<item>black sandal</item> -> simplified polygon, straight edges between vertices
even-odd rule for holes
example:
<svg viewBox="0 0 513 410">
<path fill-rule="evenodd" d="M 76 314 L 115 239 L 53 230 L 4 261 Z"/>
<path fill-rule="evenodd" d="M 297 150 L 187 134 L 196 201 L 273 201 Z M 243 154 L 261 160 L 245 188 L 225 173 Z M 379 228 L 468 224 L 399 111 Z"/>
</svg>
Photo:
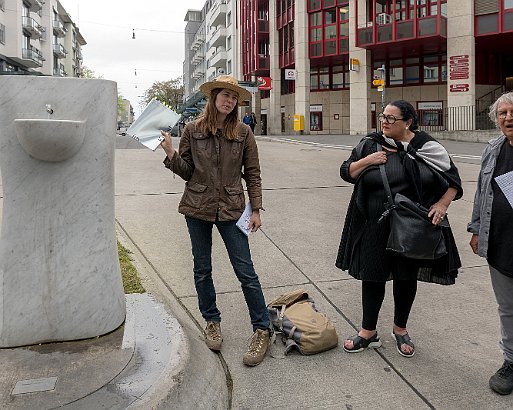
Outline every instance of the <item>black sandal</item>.
<svg viewBox="0 0 513 410">
<path fill-rule="evenodd" d="M 395 334 L 394 330 L 391 335 L 395 338 L 396 342 L 396 348 L 400 355 L 404 357 L 410 358 L 411 357 L 415 354 L 415 346 L 408 333 L 404 335 Z M 402 350 L 401 347 L 404 343 L 405 344 L 411 347 L 411 352 L 407 353 Z"/>
<path fill-rule="evenodd" d="M 368 348 L 377 348 L 381 346 L 381 342 L 379 337 L 376 332 L 370 339 L 366 339 L 362 337 L 357 334 L 353 336 L 346 339 L 346 340 L 350 340 L 353 342 L 353 346 L 350 350 L 343 345 L 343 349 L 347 352 L 352 353 L 360 352 Z"/>
</svg>

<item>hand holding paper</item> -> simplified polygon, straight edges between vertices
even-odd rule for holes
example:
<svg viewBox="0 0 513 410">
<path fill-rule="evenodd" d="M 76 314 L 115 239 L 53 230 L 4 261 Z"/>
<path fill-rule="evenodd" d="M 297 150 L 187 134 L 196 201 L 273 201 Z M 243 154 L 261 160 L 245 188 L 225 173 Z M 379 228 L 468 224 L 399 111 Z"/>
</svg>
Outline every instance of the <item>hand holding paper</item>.
<svg viewBox="0 0 513 410">
<path fill-rule="evenodd" d="M 146 107 L 140 115 L 127 131 L 128 135 L 137 140 L 142 144 L 154 151 L 161 143 L 165 139 L 161 134 L 161 130 L 174 127 L 181 116 L 157 100 L 153 99 Z"/>
</svg>

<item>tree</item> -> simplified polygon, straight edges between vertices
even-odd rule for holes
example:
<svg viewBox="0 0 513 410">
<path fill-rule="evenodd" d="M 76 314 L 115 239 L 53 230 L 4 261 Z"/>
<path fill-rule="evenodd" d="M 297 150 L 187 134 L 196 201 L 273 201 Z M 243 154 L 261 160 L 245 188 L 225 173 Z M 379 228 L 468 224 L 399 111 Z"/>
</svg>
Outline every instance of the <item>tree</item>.
<svg viewBox="0 0 513 410">
<path fill-rule="evenodd" d="M 144 92 L 144 96 L 142 102 L 147 105 L 154 98 L 158 100 L 171 108 L 171 109 L 176 110 L 178 106 L 182 101 L 184 92 L 184 88 L 182 84 L 182 78 L 180 77 L 175 79 L 166 81 L 155 81 L 152 86 Z"/>
<path fill-rule="evenodd" d="M 84 65 L 82 67 L 81 74 L 81 78 L 98 79 L 102 79 L 103 77 L 103 75 L 98 75 L 91 69 Z"/>
</svg>

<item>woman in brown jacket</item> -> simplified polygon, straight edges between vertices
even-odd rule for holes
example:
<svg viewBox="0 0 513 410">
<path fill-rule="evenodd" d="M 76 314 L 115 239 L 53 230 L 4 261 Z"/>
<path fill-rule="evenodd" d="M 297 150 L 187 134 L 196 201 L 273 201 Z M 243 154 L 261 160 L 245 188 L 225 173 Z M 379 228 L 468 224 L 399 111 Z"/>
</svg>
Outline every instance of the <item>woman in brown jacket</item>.
<svg viewBox="0 0 513 410">
<path fill-rule="evenodd" d="M 209 99 L 200 118 L 188 124 L 183 131 L 178 152 L 173 148 L 170 133 L 161 132 L 165 139 L 161 144 L 167 155 L 164 165 L 186 181 L 185 190 L 179 205 L 179 212 L 185 215 L 191 241 L 194 264 L 194 277 L 200 311 L 206 322 L 205 335 L 206 344 L 211 350 L 219 351 L 222 345 L 221 316 L 216 304 L 216 293 L 212 277 L 212 228 L 216 226 L 223 240 L 236 275 L 240 282 L 249 312 L 254 333 L 243 359 L 244 365 L 253 366 L 260 364 L 269 348 L 270 324 L 268 313 L 260 283 L 252 262 L 247 236 L 235 224 L 245 209 L 245 202 L 242 178 L 246 181 L 247 190 L 252 209 L 249 225 L 250 230 L 254 232 L 261 226 L 260 213 L 262 206 L 262 196 L 260 170 L 257 145 L 250 127 L 240 122 L 238 116 L 238 101 L 250 99 L 250 92 L 239 86 L 236 79 L 230 76 L 220 76 L 216 80 L 204 84 L 199 88 Z"/>
</svg>

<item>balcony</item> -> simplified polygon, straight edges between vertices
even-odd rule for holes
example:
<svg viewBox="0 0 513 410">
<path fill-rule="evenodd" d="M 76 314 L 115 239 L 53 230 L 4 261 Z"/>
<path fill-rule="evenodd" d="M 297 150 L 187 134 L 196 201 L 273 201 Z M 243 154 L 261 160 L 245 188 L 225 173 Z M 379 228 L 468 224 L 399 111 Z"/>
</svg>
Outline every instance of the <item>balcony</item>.
<svg viewBox="0 0 513 410">
<path fill-rule="evenodd" d="M 200 66 L 193 71 L 193 75 L 191 76 L 195 79 L 198 79 L 204 76 L 205 74 L 204 68 Z"/>
<path fill-rule="evenodd" d="M 26 2 L 29 6 L 29 10 L 32 12 L 37 12 L 41 10 L 43 6 L 44 2 L 45 1 L 39 0 L 27 0 L 27 2 Z"/>
<path fill-rule="evenodd" d="M 24 65 L 30 68 L 41 67 L 42 67 L 44 59 L 43 58 L 40 51 L 36 48 L 32 48 L 28 49 L 24 48 L 22 50 L 22 61 Z"/>
<path fill-rule="evenodd" d="M 201 34 L 197 33 L 191 45 L 191 49 L 194 50 L 198 50 L 205 41 L 204 36 L 205 35 Z"/>
<path fill-rule="evenodd" d="M 227 59 L 227 51 L 223 48 L 212 54 L 214 55 L 210 58 L 210 62 L 209 66 L 212 67 L 225 67 Z"/>
<path fill-rule="evenodd" d="M 58 37 L 63 37 L 66 35 L 67 31 L 67 30 L 63 23 L 59 20 L 54 20 L 53 23 L 53 30 L 54 34 Z"/>
<path fill-rule="evenodd" d="M 202 62 L 204 60 L 204 56 L 203 53 L 199 52 L 197 52 L 191 60 L 191 64 L 195 66 Z"/>
<path fill-rule="evenodd" d="M 68 75 L 63 64 L 59 64 L 59 76 L 62 77 L 67 77 Z"/>
<path fill-rule="evenodd" d="M 30 37 L 34 39 L 38 39 L 42 37 L 44 29 L 32 18 L 27 16 L 23 16 L 22 19 L 22 25 L 23 29 L 27 31 L 30 35 Z"/>
<path fill-rule="evenodd" d="M 67 50 L 60 44 L 53 44 L 53 51 L 55 56 L 59 58 L 62 58 L 66 57 L 67 54 Z"/>
<path fill-rule="evenodd" d="M 224 27 L 218 27 L 216 31 L 213 34 L 210 41 L 210 47 L 226 46 L 227 29 Z"/>
<path fill-rule="evenodd" d="M 226 25 L 226 19 L 227 9 L 226 0 L 218 0 L 217 2 L 211 10 L 211 23 L 210 21 L 211 26 Z"/>
</svg>

